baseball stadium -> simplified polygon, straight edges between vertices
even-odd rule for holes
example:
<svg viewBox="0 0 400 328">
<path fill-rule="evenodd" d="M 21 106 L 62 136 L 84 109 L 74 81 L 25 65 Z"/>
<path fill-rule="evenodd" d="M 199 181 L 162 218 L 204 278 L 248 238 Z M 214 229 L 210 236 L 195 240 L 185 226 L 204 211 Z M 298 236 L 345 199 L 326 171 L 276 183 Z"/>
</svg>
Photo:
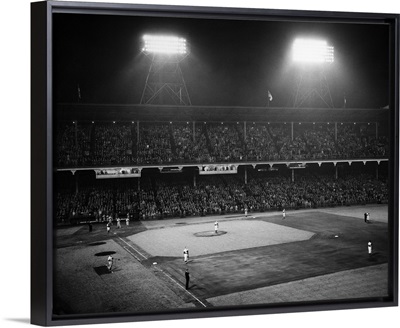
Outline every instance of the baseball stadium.
<svg viewBox="0 0 400 328">
<path fill-rule="evenodd" d="M 290 23 L 229 20 L 225 22 L 191 18 L 170 19 L 157 17 L 143 20 L 139 17 L 92 16 L 83 21 L 79 15 L 59 14 L 55 20 L 55 96 L 53 164 L 54 269 L 53 317 L 137 314 L 206 311 L 230 308 L 376 301 L 391 298 L 390 228 L 393 218 L 389 216 L 391 179 L 391 137 L 387 54 L 389 50 L 386 26 L 361 26 L 312 23 Z M 354 42 L 370 32 L 377 37 L 375 42 Z M 288 43 L 294 57 L 286 56 Z M 315 39 L 304 39 L 306 31 Z M 158 35 L 159 30 L 175 33 Z M 238 47 L 233 39 L 243 40 Z"/>
</svg>

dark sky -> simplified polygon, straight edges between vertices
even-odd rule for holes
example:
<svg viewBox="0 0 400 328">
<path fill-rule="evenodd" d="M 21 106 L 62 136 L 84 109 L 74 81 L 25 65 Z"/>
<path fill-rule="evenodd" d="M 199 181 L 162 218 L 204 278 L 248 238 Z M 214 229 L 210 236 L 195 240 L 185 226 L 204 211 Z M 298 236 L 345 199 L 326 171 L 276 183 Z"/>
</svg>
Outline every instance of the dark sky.
<svg viewBox="0 0 400 328">
<path fill-rule="evenodd" d="M 141 53 L 141 36 L 146 33 L 161 32 L 165 34 L 178 34 L 188 40 L 191 53 L 180 63 L 193 105 L 234 106 L 266 106 L 268 89 L 274 97 L 271 106 L 290 106 L 298 69 L 287 58 L 293 40 L 299 36 L 313 36 L 323 38 L 335 47 L 335 62 L 327 66 L 326 74 L 335 107 L 341 107 L 346 93 L 347 107 L 362 108 L 376 108 L 388 105 L 389 75 L 388 55 L 389 51 L 389 34 L 387 25 L 345 23 L 272 21 L 177 18 L 65 14 L 55 14 L 54 31 L 54 52 L 55 96 L 56 102 L 77 102 L 79 84 L 82 103 L 139 104 L 150 63 L 150 59 Z"/>
</svg>

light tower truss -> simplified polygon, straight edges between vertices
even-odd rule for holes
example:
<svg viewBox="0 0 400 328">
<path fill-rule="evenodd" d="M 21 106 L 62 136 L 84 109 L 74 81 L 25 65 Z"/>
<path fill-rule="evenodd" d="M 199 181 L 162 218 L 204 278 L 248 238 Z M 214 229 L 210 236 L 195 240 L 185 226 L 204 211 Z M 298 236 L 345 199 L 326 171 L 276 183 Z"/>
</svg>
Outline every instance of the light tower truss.
<svg viewBox="0 0 400 328">
<path fill-rule="evenodd" d="M 322 68 L 320 71 L 315 70 L 309 71 L 300 71 L 294 81 L 295 85 L 294 89 L 293 102 L 293 107 L 296 108 L 317 108 L 315 107 L 321 108 L 325 107 L 330 108 L 334 108 L 334 106 L 329 86 L 325 72 Z"/>
<path fill-rule="evenodd" d="M 327 45 L 327 41 L 308 39 L 296 39 L 293 45 L 292 58 L 298 67 L 297 74 L 294 80 L 293 108 L 310 107 L 324 107 L 333 108 L 334 106 L 327 78 L 326 67 L 334 62 L 334 47 Z"/>
<path fill-rule="evenodd" d="M 182 71 L 180 67 L 180 62 L 187 57 L 188 53 L 185 39 L 173 36 L 144 35 L 144 45 L 142 49 L 143 53 L 149 57 L 151 61 L 150 66 L 143 91 L 140 103 L 145 104 L 177 105 L 190 106 L 191 102 Z"/>
</svg>

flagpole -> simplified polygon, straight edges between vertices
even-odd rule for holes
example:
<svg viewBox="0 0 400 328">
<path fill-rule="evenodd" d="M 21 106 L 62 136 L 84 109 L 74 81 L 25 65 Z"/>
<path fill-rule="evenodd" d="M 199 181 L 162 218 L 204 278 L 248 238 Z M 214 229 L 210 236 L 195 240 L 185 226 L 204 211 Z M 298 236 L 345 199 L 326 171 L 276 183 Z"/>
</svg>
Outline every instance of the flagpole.
<svg viewBox="0 0 400 328">
<path fill-rule="evenodd" d="M 77 86 L 78 96 L 78 102 L 82 101 L 81 100 L 81 92 L 79 82 Z"/>
</svg>

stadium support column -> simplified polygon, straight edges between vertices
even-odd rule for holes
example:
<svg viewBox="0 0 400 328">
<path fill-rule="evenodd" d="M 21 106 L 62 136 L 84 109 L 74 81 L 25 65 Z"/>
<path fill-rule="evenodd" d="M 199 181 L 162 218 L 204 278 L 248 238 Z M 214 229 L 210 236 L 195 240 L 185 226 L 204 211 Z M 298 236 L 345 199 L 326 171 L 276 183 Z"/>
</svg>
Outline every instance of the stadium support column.
<svg viewBox="0 0 400 328">
<path fill-rule="evenodd" d="M 195 133 L 195 121 L 193 121 L 193 133 L 192 131 L 193 135 L 193 142 L 195 143 L 196 142 Z"/>
<path fill-rule="evenodd" d="M 140 123 L 141 122 L 137 121 L 137 149 L 139 148 L 140 136 L 139 130 L 140 128 Z"/>
<path fill-rule="evenodd" d="M 295 170 L 294 169 L 290 170 L 292 171 L 292 182 L 295 182 Z"/>
<path fill-rule="evenodd" d="M 196 172 L 194 172 L 193 177 L 193 187 L 196 187 L 197 185 L 196 176 Z"/>
<path fill-rule="evenodd" d="M 247 130 L 246 132 L 247 128 L 247 125 L 245 120 L 244 123 L 244 141 L 246 144 L 246 138 Z"/>
<path fill-rule="evenodd" d="M 293 141 L 294 135 L 294 124 L 295 123 L 291 122 L 291 141 Z"/>
<path fill-rule="evenodd" d="M 244 175 L 245 181 L 244 182 L 246 186 L 247 184 L 247 168 L 245 165 L 245 170 Z"/>
<path fill-rule="evenodd" d="M 132 122 L 130 132 L 131 132 L 131 136 L 130 140 L 132 144 L 130 148 L 130 149 L 132 153 L 132 157 L 137 158 L 137 140 L 135 145 L 135 126 L 134 122 Z"/>
<path fill-rule="evenodd" d="M 337 163 L 334 163 L 335 169 L 335 180 L 338 180 L 338 170 Z"/>
<path fill-rule="evenodd" d="M 375 123 L 376 127 L 376 139 L 378 139 L 378 122 Z"/>
<path fill-rule="evenodd" d="M 74 125 L 74 138 L 76 148 L 78 145 L 78 138 L 77 134 L 78 136 L 77 129 L 77 123 L 78 125 L 77 120 Z"/>
<path fill-rule="evenodd" d="M 75 194 L 77 195 L 79 192 L 79 182 L 78 175 L 76 171 L 73 171 L 73 173 L 75 176 Z"/>
<path fill-rule="evenodd" d="M 337 122 L 335 122 L 335 143 L 337 140 Z"/>
</svg>

